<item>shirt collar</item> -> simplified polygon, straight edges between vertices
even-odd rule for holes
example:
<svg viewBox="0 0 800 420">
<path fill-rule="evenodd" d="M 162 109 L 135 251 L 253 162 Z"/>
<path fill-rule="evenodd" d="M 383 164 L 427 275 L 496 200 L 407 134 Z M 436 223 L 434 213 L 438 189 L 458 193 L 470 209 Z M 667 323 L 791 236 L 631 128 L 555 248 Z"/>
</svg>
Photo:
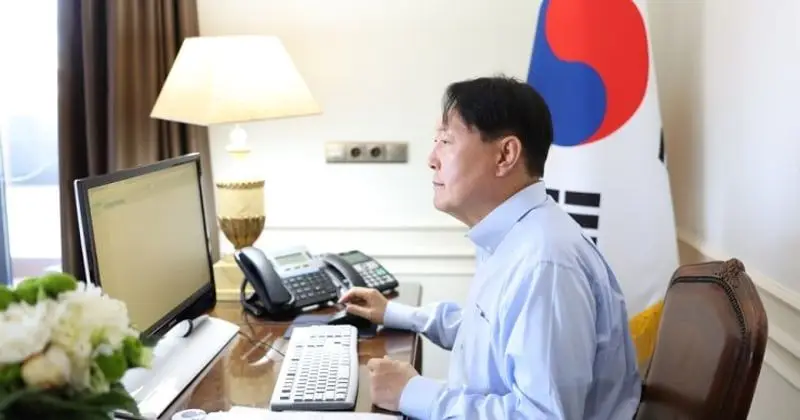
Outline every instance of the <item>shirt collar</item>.
<svg viewBox="0 0 800 420">
<path fill-rule="evenodd" d="M 543 180 L 539 181 L 517 192 L 493 210 L 485 217 L 468 231 L 467 236 L 475 245 L 490 254 L 494 252 L 497 247 L 515 224 L 535 208 L 543 204 L 548 198 Z"/>
</svg>

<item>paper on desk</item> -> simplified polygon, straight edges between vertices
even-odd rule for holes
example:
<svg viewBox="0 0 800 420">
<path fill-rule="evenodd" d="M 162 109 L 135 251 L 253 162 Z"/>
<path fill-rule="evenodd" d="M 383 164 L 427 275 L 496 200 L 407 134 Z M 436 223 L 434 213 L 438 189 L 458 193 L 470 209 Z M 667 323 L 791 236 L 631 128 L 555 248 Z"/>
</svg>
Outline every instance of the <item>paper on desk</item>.
<svg viewBox="0 0 800 420">
<path fill-rule="evenodd" d="M 326 412 L 314 412 L 292 411 L 274 412 L 263 409 L 241 406 L 233 406 L 228 413 L 228 417 L 232 420 L 338 420 L 398 420 L 402 418 L 401 416 L 373 413 L 339 412 L 334 411 Z"/>
</svg>

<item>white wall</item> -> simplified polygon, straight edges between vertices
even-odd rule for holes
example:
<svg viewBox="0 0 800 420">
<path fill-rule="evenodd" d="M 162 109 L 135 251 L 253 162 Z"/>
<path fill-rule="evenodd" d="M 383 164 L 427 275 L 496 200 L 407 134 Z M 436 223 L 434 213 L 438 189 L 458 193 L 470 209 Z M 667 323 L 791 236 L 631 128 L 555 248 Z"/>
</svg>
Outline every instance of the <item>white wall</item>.
<svg viewBox="0 0 800 420">
<path fill-rule="evenodd" d="M 800 408 L 800 340 L 800 259 L 800 218 L 800 109 L 797 105 L 800 89 L 800 3 L 795 0 L 774 0 L 754 2 L 739 0 L 697 0 L 693 1 L 651 1 L 650 16 L 654 54 L 659 81 L 671 180 L 680 240 L 713 259 L 740 258 L 757 284 L 769 318 L 769 341 L 763 369 L 750 419 L 795 419 Z"/>
<path fill-rule="evenodd" d="M 516 9 L 512 12 L 500 10 L 494 3 L 473 0 L 468 7 L 456 0 L 441 1 L 299 0 L 199 0 L 201 35 L 256 33 L 277 35 L 282 39 L 323 110 L 322 115 L 251 124 L 248 128 L 256 156 L 265 164 L 268 224 L 276 226 L 379 226 L 459 226 L 452 220 L 432 209 L 431 173 L 426 164 L 440 108 L 441 96 L 448 82 L 499 71 L 525 78 L 537 11 L 537 2 L 508 1 Z M 406 141 L 410 143 L 408 165 L 325 165 L 324 141 Z M 224 129 L 212 129 L 215 170 L 224 171 L 229 162 L 223 151 L 226 133 Z"/>
<path fill-rule="evenodd" d="M 796 291 L 800 291 L 800 260 L 797 256 L 800 242 L 800 153 L 800 25 L 800 2 L 793 0 L 776 0 L 757 2 L 709 0 L 701 1 L 653 2 L 651 17 L 658 76 L 661 83 L 663 110 L 669 147 L 669 165 L 679 228 L 732 255 L 736 255 L 771 278 Z"/>
</svg>

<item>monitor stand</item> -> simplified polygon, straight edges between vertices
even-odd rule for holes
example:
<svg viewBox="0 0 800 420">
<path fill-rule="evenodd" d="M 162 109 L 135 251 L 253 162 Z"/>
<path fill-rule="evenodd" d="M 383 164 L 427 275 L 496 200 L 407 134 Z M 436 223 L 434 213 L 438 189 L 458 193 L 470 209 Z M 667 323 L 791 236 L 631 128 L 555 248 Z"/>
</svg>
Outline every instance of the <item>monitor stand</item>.
<svg viewBox="0 0 800 420">
<path fill-rule="evenodd" d="M 161 338 L 153 349 L 153 359 L 150 369 L 138 368 L 129 370 L 122 379 L 122 384 L 136 401 L 142 416 L 149 418 L 158 418 L 169 406 L 236 336 L 239 330 L 237 325 L 221 319 L 204 315 L 192 321 L 183 321 L 177 324 Z"/>
</svg>

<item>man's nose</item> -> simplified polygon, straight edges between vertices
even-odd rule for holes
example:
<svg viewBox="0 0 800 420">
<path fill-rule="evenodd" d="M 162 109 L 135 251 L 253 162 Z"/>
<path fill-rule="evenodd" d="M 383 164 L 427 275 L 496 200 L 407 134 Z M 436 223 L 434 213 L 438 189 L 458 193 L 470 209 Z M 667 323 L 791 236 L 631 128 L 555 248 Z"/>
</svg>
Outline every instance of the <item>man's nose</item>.
<svg viewBox="0 0 800 420">
<path fill-rule="evenodd" d="M 438 169 L 439 165 L 439 161 L 437 156 L 436 155 L 436 151 L 435 147 L 434 147 L 429 154 L 428 159 L 428 165 L 430 169 L 434 170 Z"/>
</svg>

